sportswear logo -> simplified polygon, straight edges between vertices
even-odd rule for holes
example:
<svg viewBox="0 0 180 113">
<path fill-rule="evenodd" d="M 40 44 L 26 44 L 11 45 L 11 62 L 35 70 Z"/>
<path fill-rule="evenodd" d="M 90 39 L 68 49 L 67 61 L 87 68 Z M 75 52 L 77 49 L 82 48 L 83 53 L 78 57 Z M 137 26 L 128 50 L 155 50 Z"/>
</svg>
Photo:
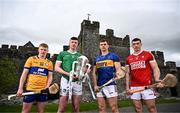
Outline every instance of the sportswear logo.
<svg viewBox="0 0 180 113">
<path fill-rule="evenodd" d="M 136 61 L 138 62 L 134 62 L 130 64 L 132 70 L 136 69 L 145 68 L 146 68 L 145 61 Z"/>
<path fill-rule="evenodd" d="M 43 72 L 45 70 L 41 68 L 40 69 L 39 67 L 38 72 Z"/>
<path fill-rule="evenodd" d="M 37 64 L 39 62 L 34 61 L 33 63 Z"/>
<path fill-rule="evenodd" d="M 48 63 L 45 63 L 45 66 L 48 66 Z"/>
<path fill-rule="evenodd" d="M 107 62 L 101 62 L 96 64 L 97 68 L 102 67 L 103 67 L 107 66 Z"/>
<path fill-rule="evenodd" d="M 112 66 L 110 67 L 114 66 L 114 64 L 113 60 L 105 60 L 103 61 L 97 62 L 96 65 L 97 68 L 104 67 L 105 67 Z"/>
<path fill-rule="evenodd" d="M 44 62 L 40 62 L 40 66 L 44 66 Z"/>
</svg>

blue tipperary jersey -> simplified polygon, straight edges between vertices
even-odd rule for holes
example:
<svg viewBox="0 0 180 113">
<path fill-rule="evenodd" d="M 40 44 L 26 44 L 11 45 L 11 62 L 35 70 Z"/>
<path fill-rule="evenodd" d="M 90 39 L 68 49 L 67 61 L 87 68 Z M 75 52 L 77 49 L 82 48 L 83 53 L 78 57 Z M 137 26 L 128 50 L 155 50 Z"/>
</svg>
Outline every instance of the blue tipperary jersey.
<svg viewBox="0 0 180 113">
<path fill-rule="evenodd" d="M 120 59 L 118 55 L 114 53 L 108 53 L 107 55 L 103 56 L 104 55 L 98 56 L 96 57 L 94 61 L 94 65 L 96 66 L 97 72 L 97 85 L 100 86 L 102 85 L 114 77 L 115 75 L 116 70 L 115 67 L 114 63 L 116 62 L 120 62 Z M 114 85 L 117 83 L 113 82 L 108 85 Z"/>
</svg>

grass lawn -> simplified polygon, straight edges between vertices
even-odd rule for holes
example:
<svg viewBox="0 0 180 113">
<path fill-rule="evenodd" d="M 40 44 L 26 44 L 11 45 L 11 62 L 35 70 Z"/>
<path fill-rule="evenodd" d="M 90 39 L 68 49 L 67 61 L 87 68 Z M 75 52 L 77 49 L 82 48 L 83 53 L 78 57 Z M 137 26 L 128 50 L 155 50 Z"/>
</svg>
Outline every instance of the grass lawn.
<svg viewBox="0 0 180 113">
<path fill-rule="evenodd" d="M 97 111 L 98 109 L 98 107 L 97 102 L 94 102 L 90 103 L 81 103 L 80 108 L 81 113 L 83 111 Z M 7 106 L 9 105 L 4 106 L 0 105 L 0 112 L 21 112 L 22 106 L 20 105 L 15 105 Z M 156 99 L 156 103 L 158 104 L 167 103 L 180 103 L 180 100 L 174 99 L 168 99 L 158 98 L 160 99 Z M 57 112 L 58 106 L 57 104 L 47 104 L 45 108 L 45 112 Z M 127 107 L 132 106 L 132 102 L 129 100 L 119 100 L 118 102 L 118 106 L 122 108 L 123 107 Z M 72 111 L 71 107 L 72 108 L 71 104 L 68 104 L 67 109 L 66 107 L 66 112 L 70 112 Z M 35 106 L 33 106 L 31 111 L 34 112 L 35 112 Z"/>
</svg>

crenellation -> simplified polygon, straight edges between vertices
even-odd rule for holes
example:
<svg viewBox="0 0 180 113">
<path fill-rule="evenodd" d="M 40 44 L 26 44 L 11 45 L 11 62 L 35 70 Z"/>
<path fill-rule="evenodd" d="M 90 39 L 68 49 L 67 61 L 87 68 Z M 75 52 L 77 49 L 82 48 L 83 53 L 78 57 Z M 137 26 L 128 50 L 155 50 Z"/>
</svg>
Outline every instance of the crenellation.
<svg viewBox="0 0 180 113">
<path fill-rule="evenodd" d="M 172 61 L 167 61 L 166 63 L 166 67 L 168 67 L 168 72 L 172 73 L 176 73 L 177 71 L 176 62 Z"/>
<path fill-rule="evenodd" d="M 164 66 L 164 60 L 165 62 L 164 57 L 164 53 L 160 51 L 151 51 L 151 52 L 154 56 L 159 66 L 162 67 Z"/>
<path fill-rule="evenodd" d="M 21 60 L 28 58 L 28 57 L 33 55 L 37 55 L 37 51 L 38 49 L 39 48 L 35 47 L 34 46 L 30 41 L 23 46 L 11 45 L 6 45 L 4 44 L 3 43 L 2 48 L 0 48 L 0 58 L 6 57 L 11 58 L 23 59 Z"/>
<path fill-rule="evenodd" d="M 92 24 L 92 26 L 96 27 L 94 28 L 99 28 L 100 26 L 99 22 L 95 21 L 93 21 Z"/>
<path fill-rule="evenodd" d="M 87 20 L 83 20 L 83 22 L 81 24 L 81 32 L 84 32 L 85 29 L 88 29 L 92 31 L 93 33 L 95 30 L 95 33 L 99 33 L 99 22 L 95 21 L 94 20 L 91 24 L 91 21 Z"/>
<path fill-rule="evenodd" d="M 6 45 L 4 44 L 0 47 L 3 49 L 8 49 L 9 47 L 9 45 Z"/>
<path fill-rule="evenodd" d="M 130 37 L 131 36 L 127 35 L 122 39 L 123 41 L 122 40 L 123 44 L 122 46 L 125 47 L 130 47 Z"/>
<path fill-rule="evenodd" d="M 106 32 L 106 37 L 109 38 L 114 37 L 114 31 L 111 29 L 107 29 Z"/>
<path fill-rule="evenodd" d="M 17 49 L 17 46 L 16 45 L 12 45 L 11 44 L 10 49 Z"/>
</svg>

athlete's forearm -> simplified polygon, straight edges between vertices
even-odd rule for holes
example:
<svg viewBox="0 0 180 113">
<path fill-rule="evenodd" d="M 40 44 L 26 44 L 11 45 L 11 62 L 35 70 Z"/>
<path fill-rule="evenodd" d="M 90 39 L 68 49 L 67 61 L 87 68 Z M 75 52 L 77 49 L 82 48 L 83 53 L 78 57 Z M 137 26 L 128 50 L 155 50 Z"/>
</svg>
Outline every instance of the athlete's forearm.
<svg viewBox="0 0 180 113">
<path fill-rule="evenodd" d="M 93 82 L 94 86 L 97 86 L 97 82 L 96 71 L 96 67 L 94 65 L 92 74 Z"/>
<path fill-rule="evenodd" d="M 45 88 L 48 88 L 52 82 L 53 78 L 52 72 L 49 72 L 47 83 Z"/>
<path fill-rule="evenodd" d="M 28 69 L 24 69 L 21 76 L 19 83 L 19 85 L 18 89 L 22 89 L 23 91 L 23 87 L 27 77 L 28 73 Z"/>
<path fill-rule="evenodd" d="M 151 68 L 152 68 L 155 81 L 159 81 L 160 73 L 159 66 L 158 68 L 157 62 L 150 62 Z"/>
<path fill-rule="evenodd" d="M 61 74 L 69 76 L 70 74 L 70 73 L 65 71 L 61 68 L 58 67 L 57 69 L 55 66 L 55 71 Z"/>
<path fill-rule="evenodd" d="M 156 70 L 155 68 L 154 72 L 153 70 L 154 76 L 155 81 L 159 81 L 160 75 L 160 71 L 158 67 Z"/>
<path fill-rule="evenodd" d="M 126 90 L 130 89 L 129 88 L 129 73 L 126 73 L 125 77 L 126 76 L 125 78 L 126 82 Z"/>
<path fill-rule="evenodd" d="M 127 71 L 125 75 L 126 86 L 126 90 L 129 90 L 130 86 L 129 82 L 130 80 L 129 74 L 130 72 L 129 67 L 126 67 Z"/>
<path fill-rule="evenodd" d="M 55 66 L 55 71 L 61 74 L 69 76 L 69 73 L 65 71 L 61 68 L 61 62 L 56 61 Z"/>
</svg>

